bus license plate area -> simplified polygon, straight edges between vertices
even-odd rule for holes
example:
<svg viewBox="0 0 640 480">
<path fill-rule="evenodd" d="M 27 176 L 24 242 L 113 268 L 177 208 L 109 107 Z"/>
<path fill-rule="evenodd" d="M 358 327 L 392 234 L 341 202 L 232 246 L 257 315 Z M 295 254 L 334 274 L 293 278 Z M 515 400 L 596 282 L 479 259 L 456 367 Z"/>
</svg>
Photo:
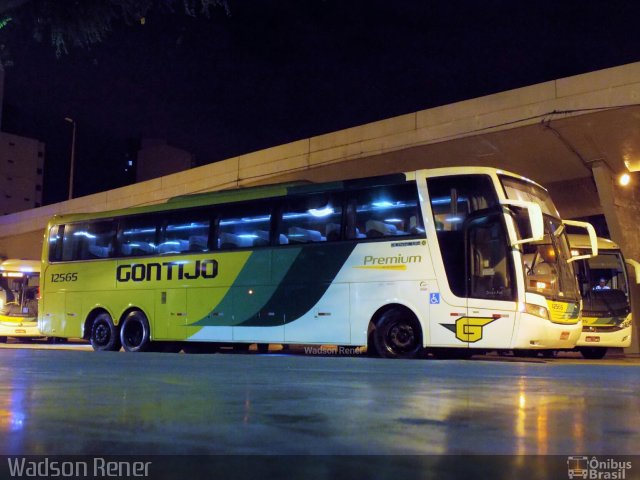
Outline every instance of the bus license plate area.
<svg viewBox="0 0 640 480">
<path fill-rule="evenodd" d="M 600 337 L 598 336 L 586 336 L 585 341 L 588 342 L 592 343 L 596 343 L 600 341 Z"/>
</svg>

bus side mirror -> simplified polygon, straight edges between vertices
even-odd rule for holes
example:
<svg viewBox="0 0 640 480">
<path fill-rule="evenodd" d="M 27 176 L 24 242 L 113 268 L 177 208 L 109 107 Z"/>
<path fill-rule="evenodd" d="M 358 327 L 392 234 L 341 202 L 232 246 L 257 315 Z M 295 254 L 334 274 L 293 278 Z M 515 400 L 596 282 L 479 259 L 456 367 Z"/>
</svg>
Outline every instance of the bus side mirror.
<svg viewBox="0 0 640 480">
<path fill-rule="evenodd" d="M 640 284 L 640 263 L 632 259 L 625 259 L 625 263 L 626 263 L 632 266 L 634 270 L 635 280 L 636 284 Z"/>
<path fill-rule="evenodd" d="M 598 255 L 598 241 L 596 233 L 594 227 L 590 223 L 586 222 L 577 221 L 569 220 L 563 220 L 563 224 L 567 225 L 586 229 L 589 237 L 592 253 L 583 255 L 572 256 L 568 261 L 569 263 L 578 260 L 584 259 L 588 259 L 594 257 Z"/>
<path fill-rule="evenodd" d="M 541 207 L 537 203 L 533 202 L 514 200 L 500 200 L 500 205 L 518 207 L 526 209 L 528 213 L 532 236 L 529 238 L 522 239 L 512 242 L 512 246 L 544 240 L 544 222 Z"/>
</svg>

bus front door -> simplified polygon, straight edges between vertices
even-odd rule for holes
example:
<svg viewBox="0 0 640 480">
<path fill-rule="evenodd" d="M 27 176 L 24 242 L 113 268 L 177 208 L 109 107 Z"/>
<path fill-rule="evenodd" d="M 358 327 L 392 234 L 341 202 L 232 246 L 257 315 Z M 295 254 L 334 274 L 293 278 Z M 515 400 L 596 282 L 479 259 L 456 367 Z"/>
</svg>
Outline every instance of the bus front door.
<svg viewBox="0 0 640 480">
<path fill-rule="evenodd" d="M 516 284 L 514 276 L 511 250 L 507 242 L 507 237 L 502 214 L 495 213 L 491 214 L 474 215 L 467 219 L 465 230 L 467 285 L 468 299 L 466 320 L 458 320 L 457 338 L 466 341 L 469 347 L 482 349 L 507 348 L 513 334 L 515 324 L 516 298 Z"/>
</svg>

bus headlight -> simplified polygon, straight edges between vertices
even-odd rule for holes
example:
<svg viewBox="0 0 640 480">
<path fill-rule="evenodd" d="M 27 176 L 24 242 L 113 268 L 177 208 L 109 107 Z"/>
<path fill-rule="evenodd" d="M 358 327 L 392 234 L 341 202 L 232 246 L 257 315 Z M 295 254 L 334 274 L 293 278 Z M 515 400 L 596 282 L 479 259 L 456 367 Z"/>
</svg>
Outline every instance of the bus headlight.
<svg viewBox="0 0 640 480">
<path fill-rule="evenodd" d="M 529 314 L 548 320 L 550 319 L 549 313 L 547 308 L 535 304 L 523 303 L 524 308 L 521 308 L 521 310 Z"/>
<path fill-rule="evenodd" d="M 622 329 L 629 327 L 631 325 L 632 321 L 631 317 L 627 317 L 623 322 L 619 324 L 619 328 Z"/>
</svg>

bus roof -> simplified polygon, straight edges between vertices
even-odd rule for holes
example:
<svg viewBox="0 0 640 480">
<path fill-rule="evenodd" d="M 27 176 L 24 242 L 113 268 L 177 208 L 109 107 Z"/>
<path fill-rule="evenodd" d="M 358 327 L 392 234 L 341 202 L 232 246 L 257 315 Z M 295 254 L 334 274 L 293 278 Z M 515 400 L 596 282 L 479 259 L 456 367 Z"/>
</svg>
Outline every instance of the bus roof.
<svg viewBox="0 0 640 480">
<path fill-rule="evenodd" d="M 397 184 L 411 179 L 409 174 L 400 173 L 373 177 L 330 182 L 316 183 L 304 181 L 249 187 L 192 194 L 173 197 L 164 203 L 106 211 L 55 215 L 50 223 L 59 223 L 63 221 L 77 221 L 88 219 L 110 218 L 125 215 L 131 215 L 196 207 L 268 198 L 280 197 L 291 195 L 326 192 L 345 189 Z"/>
<path fill-rule="evenodd" d="M 590 239 L 588 235 L 578 234 L 568 234 L 570 246 L 571 248 L 586 249 L 591 249 Z M 619 250 L 620 248 L 616 243 L 611 240 L 602 237 L 598 237 L 598 250 Z"/>
<path fill-rule="evenodd" d="M 41 262 L 38 260 L 10 259 L 7 259 L 0 263 L 0 271 L 12 272 L 35 273 L 39 273 L 41 269 Z"/>
<path fill-rule="evenodd" d="M 111 218 L 126 215 L 132 215 L 219 204 L 229 203 L 299 194 L 326 192 L 336 190 L 395 184 L 416 179 L 416 173 L 424 172 L 431 176 L 438 176 L 468 174 L 489 174 L 494 173 L 512 176 L 531 183 L 545 190 L 542 186 L 531 180 L 515 173 L 487 166 L 475 167 L 463 166 L 465 167 L 445 167 L 390 174 L 378 176 L 319 183 L 314 183 L 306 180 L 266 185 L 239 188 L 183 195 L 170 198 L 164 203 L 124 208 L 115 210 L 66 214 L 54 216 L 49 223 L 55 223 L 79 221 L 89 219 Z"/>
</svg>

